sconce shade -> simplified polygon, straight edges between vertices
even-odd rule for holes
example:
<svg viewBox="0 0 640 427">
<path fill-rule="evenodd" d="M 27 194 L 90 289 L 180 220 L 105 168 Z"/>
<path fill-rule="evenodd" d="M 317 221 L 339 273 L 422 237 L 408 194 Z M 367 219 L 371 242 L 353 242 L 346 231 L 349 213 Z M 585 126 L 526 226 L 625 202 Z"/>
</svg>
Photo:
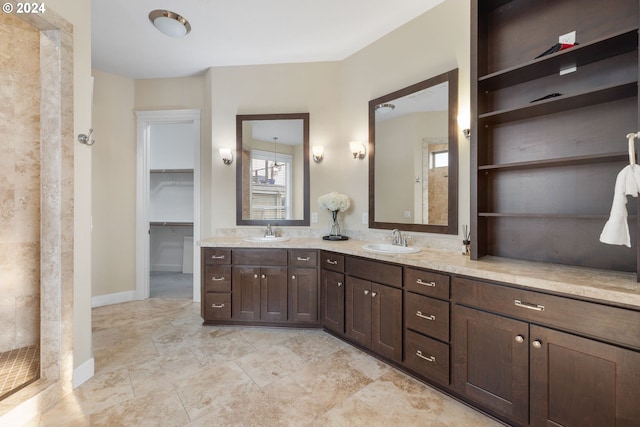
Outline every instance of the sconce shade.
<svg viewBox="0 0 640 427">
<path fill-rule="evenodd" d="M 324 147 L 322 146 L 313 146 L 312 149 L 312 157 L 314 161 L 314 162 L 318 163 L 322 162 L 324 154 Z"/>
<path fill-rule="evenodd" d="M 352 141 L 348 144 L 350 145 L 350 150 L 353 155 L 354 160 L 355 159 L 363 159 L 365 156 L 366 152 L 366 148 L 364 144 L 359 141 Z"/>
<path fill-rule="evenodd" d="M 222 160 L 225 165 L 229 165 L 233 162 L 233 158 L 234 158 L 232 150 L 228 148 L 220 148 L 219 151 L 220 156 Z"/>
<path fill-rule="evenodd" d="M 154 26 L 161 32 L 166 35 L 172 37 L 183 37 L 191 31 L 191 27 L 188 21 L 183 17 L 174 12 L 157 9 L 159 10 L 154 10 L 149 13 L 149 19 Z"/>
</svg>

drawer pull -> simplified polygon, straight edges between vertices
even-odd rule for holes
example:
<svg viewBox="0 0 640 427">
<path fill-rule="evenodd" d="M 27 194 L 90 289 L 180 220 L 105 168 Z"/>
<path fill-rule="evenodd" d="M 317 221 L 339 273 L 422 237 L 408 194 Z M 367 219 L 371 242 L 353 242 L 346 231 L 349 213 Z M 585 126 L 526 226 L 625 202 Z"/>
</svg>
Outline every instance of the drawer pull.
<svg viewBox="0 0 640 427">
<path fill-rule="evenodd" d="M 435 287 L 436 285 L 435 281 L 425 282 L 421 279 L 417 279 L 416 282 L 418 284 L 430 287 Z"/>
<path fill-rule="evenodd" d="M 416 352 L 416 356 L 429 362 L 435 362 L 436 360 L 437 359 L 433 356 L 424 356 L 420 350 L 417 350 Z"/>
<path fill-rule="evenodd" d="M 225 307 L 225 304 L 212 304 L 212 308 L 216 309 L 220 309 Z"/>
<path fill-rule="evenodd" d="M 332 260 L 328 259 L 327 258 L 326 263 L 333 265 L 337 265 L 338 263 L 338 261 L 336 260 Z"/>
<path fill-rule="evenodd" d="M 212 277 L 212 281 L 223 281 L 225 280 L 224 276 L 219 278 L 216 277 Z"/>
<path fill-rule="evenodd" d="M 303 258 L 298 256 L 297 259 L 297 261 L 309 261 L 310 259 L 310 257 Z"/>
<path fill-rule="evenodd" d="M 225 259 L 225 255 L 215 256 L 217 255 L 213 255 L 212 254 L 211 259 Z"/>
<path fill-rule="evenodd" d="M 416 316 L 430 321 L 435 321 L 436 319 L 435 315 L 424 315 L 421 311 L 417 311 L 416 314 Z"/>
<path fill-rule="evenodd" d="M 545 309 L 546 308 L 542 305 L 534 304 L 523 302 L 520 300 L 514 300 L 514 304 L 515 306 L 527 309 L 538 311 L 544 311 Z"/>
</svg>

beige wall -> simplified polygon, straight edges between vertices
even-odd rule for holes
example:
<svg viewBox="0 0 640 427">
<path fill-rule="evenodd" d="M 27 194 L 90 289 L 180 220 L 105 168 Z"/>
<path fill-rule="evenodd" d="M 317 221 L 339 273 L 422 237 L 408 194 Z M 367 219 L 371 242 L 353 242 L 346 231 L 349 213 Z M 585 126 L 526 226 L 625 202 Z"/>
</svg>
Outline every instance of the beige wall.
<svg viewBox="0 0 640 427">
<path fill-rule="evenodd" d="M 74 333 L 74 367 L 76 368 L 92 359 L 91 314 L 91 167 L 91 149 L 80 144 L 75 144 L 74 155 L 74 304 Z M 46 5 L 73 25 L 73 82 L 74 104 L 74 135 L 87 132 L 91 125 L 92 89 L 91 66 L 91 11 L 90 2 L 79 2 L 75 0 L 48 0 Z"/>
<path fill-rule="evenodd" d="M 245 66 L 210 68 L 204 76 L 173 79 L 135 80 L 134 85 L 134 109 L 202 108 L 202 123 L 201 171 L 202 237 L 212 236 L 218 228 L 235 228 L 235 163 L 230 167 L 223 164 L 218 155 L 219 147 L 234 148 L 236 143 L 235 116 L 239 114 L 310 112 L 310 145 L 323 145 L 325 149 L 324 161 L 320 165 L 310 161 L 311 195 L 311 212 L 319 212 L 319 222 L 310 227 L 326 229 L 330 214 L 317 208 L 317 196 L 333 191 L 347 194 L 352 200 L 351 209 L 341 216 L 341 222 L 347 230 L 366 230 L 369 226 L 362 224 L 362 214 L 368 211 L 368 160 L 353 160 L 347 144 L 352 139 L 368 142 L 368 101 L 375 98 L 452 69 L 459 68 L 459 111 L 469 109 L 470 33 L 469 3 L 456 0 L 447 1 L 341 62 Z M 460 224 L 469 224 L 469 143 L 460 133 L 459 160 L 459 202 Z M 101 288 L 100 292 L 109 293 L 121 291 L 112 284 L 110 289 Z M 111 264 L 94 268 L 126 268 Z M 136 287 L 132 276 L 129 281 L 132 290 Z M 132 228 L 136 218 L 133 214 L 129 220 Z M 135 145 L 135 135 L 131 135 L 131 143 Z"/>
<path fill-rule="evenodd" d="M 93 123 L 95 144 L 92 148 L 93 162 L 92 184 L 93 198 L 92 208 L 93 214 L 92 296 L 135 290 L 135 240 L 136 156 L 134 102 L 134 79 L 117 76 L 93 69 L 94 85 Z"/>
</svg>

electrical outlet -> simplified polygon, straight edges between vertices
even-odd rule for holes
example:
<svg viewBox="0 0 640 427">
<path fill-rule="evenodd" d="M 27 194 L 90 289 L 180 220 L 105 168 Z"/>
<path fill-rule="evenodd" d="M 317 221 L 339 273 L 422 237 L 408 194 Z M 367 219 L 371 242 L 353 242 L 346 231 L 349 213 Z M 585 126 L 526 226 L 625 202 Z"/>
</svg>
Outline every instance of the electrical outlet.
<svg viewBox="0 0 640 427">
<path fill-rule="evenodd" d="M 312 212 L 311 215 L 311 222 L 313 223 L 317 223 L 318 221 L 318 213 L 316 212 Z"/>
<path fill-rule="evenodd" d="M 576 40 L 576 32 L 575 30 L 571 32 L 560 36 L 559 35 L 559 40 L 558 42 L 562 44 L 575 44 Z"/>
<path fill-rule="evenodd" d="M 407 210 L 405 210 L 404 213 L 404 217 L 407 218 L 411 218 L 411 211 Z"/>
<path fill-rule="evenodd" d="M 368 225 L 368 214 L 367 212 L 363 212 L 362 215 L 362 224 Z"/>
</svg>

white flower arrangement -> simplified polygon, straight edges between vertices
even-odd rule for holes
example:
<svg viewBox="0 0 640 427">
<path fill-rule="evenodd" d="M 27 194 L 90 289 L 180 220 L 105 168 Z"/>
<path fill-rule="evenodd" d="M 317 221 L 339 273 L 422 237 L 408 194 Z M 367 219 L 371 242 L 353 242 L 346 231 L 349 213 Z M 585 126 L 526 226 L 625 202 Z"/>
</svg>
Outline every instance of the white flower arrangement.
<svg viewBox="0 0 640 427">
<path fill-rule="evenodd" d="M 350 206 L 350 200 L 348 196 L 334 192 L 333 192 L 322 195 L 318 199 L 319 207 L 327 209 L 330 211 L 335 212 L 339 211 L 342 212 L 346 211 Z"/>
</svg>

